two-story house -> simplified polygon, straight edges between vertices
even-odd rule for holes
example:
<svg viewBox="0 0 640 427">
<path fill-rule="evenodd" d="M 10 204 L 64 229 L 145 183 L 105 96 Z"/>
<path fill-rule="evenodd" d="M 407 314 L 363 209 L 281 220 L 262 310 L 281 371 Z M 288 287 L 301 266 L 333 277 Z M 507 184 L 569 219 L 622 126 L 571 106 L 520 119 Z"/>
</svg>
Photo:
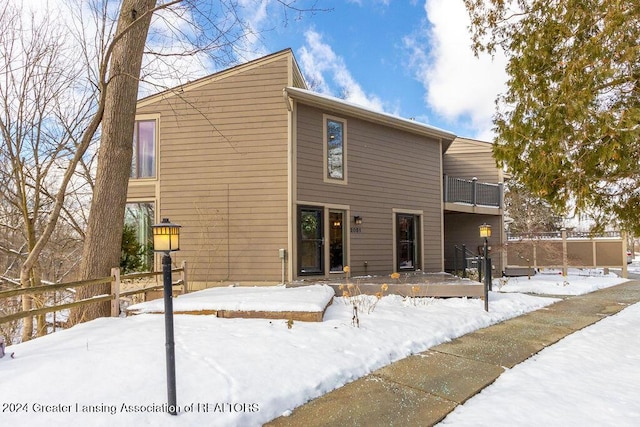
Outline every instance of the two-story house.
<svg viewBox="0 0 640 427">
<path fill-rule="evenodd" d="M 173 260 L 187 259 L 191 289 L 227 282 L 285 282 L 308 277 L 324 278 L 342 274 L 348 264 L 353 275 L 416 271 L 437 272 L 445 270 L 447 247 L 460 238 L 479 243 L 478 225 L 486 221 L 494 225 L 496 243 L 501 238 L 502 205 L 484 207 L 476 201 L 446 200 L 446 176 L 500 182 L 499 173 L 485 149 L 485 162 L 496 174 L 481 175 L 483 169 L 474 160 L 465 165 L 459 156 L 467 144 L 489 144 L 457 139 L 452 133 L 414 121 L 382 113 L 308 90 L 291 49 L 287 49 L 140 100 L 137 107 L 132 174 L 128 190 L 128 220 L 137 222 L 143 241 L 149 225 L 165 217 L 181 225 L 181 248 Z"/>
</svg>

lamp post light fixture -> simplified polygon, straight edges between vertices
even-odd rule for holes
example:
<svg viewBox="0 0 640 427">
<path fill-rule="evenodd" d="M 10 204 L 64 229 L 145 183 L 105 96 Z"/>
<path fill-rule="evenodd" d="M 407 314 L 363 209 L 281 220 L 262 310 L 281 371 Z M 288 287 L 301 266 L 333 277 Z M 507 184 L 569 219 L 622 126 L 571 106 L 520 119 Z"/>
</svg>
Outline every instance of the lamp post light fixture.
<svg viewBox="0 0 640 427">
<path fill-rule="evenodd" d="M 172 288 L 171 259 L 170 252 L 179 250 L 179 242 L 180 226 L 170 222 L 168 218 L 163 218 L 161 223 L 152 226 L 154 252 L 163 252 L 162 262 L 164 305 L 165 331 L 166 364 L 168 403 L 168 410 L 171 415 L 177 415 L 176 387 L 175 370 L 175 349 L 173 319 Z"/>
<path fill-rule="evenodd" d="M 491 225 L 485 223 L 479 226 L 480 237 L 485 238 L 485 243 L 490 236 L 491 238 Z"/>
<path fill-rule="evenodd" d="M 485 311 L 488 311 L 488 292 L 491 287 L 491 263 L 488 257 L 488 238 L 491 237 L 491 225 L 485 223 L 479 226 L 480 237 L 484 239 L 483 253 L 484 271 L 484 289 Z"/>
</svg>

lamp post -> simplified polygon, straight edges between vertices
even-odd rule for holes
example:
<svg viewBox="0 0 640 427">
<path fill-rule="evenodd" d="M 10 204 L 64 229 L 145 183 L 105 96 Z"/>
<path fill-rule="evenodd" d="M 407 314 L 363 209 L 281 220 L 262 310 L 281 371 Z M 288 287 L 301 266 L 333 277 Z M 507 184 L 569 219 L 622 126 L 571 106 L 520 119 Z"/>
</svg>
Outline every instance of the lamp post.
<svg viewBox="0 0 640 427">
<path fill-rule="evenodd" d="M 160 224 L 152 225 L 154 251 L 163 253 L 162 262 L 164 305 L 166 362 L 167 386 L 169 413 L 177 416 L 176 388 L 175 371 L 175 351 L 173 317 L 172 290 L 171 259 L 170 252 L 179 250 L 179 234 L 180 226 L 175 224 L 170 223 L 169 218 L 163 218 Z"/>
<path fill-rule="evenodd" d="M 484 267 L 484 287 L 485 311 L 488 311 L 488 292 L 491 287 L 491 263 L 488 257 L 488 238 L 491 237 L 491 225 L 485 223 L 479 226 L 480 237 L 484 239 L 483 255 Z"/>
</svg>

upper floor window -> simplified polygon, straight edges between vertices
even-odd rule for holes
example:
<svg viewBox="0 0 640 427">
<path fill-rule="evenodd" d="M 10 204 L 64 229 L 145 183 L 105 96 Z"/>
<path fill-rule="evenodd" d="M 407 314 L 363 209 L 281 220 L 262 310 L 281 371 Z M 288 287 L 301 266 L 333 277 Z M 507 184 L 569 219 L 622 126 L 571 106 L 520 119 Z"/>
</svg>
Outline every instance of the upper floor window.
<svg viewBox="0 0 640 427">
<path fill-rule="evenodd" d="M 346 121 L 332 117 L 325 116 L 325 123 L 324 136 L 325 140 L 324 151 L 324 156 L 325 180 L 336 181 L 346 184 Z"/>
<path fill-rule="evenodd" d="M 155 162 L 156 120 L 137 120 L 134 125 L 133 146 L 133 154 L 131 172 L 130 178 L 155 178 Z"/>
</svg>

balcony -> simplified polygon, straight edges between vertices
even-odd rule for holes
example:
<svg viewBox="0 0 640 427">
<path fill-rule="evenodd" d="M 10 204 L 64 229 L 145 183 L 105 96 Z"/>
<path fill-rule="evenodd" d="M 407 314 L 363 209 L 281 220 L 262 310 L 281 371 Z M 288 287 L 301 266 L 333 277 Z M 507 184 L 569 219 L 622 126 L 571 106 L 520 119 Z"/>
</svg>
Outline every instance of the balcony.
<svg viewBox="0 0 640 427">
<path fill-rule="evenodd" d="M 503 202 L 503 183 L 483 183 L 474 178 L 470 180 L 468 179 L 457 178 L 444 175 L 443 188 L 443 195 L 445 206 L 445 210 L 450 211 L 485 214 L 501 214 Z"/>
</svg>

